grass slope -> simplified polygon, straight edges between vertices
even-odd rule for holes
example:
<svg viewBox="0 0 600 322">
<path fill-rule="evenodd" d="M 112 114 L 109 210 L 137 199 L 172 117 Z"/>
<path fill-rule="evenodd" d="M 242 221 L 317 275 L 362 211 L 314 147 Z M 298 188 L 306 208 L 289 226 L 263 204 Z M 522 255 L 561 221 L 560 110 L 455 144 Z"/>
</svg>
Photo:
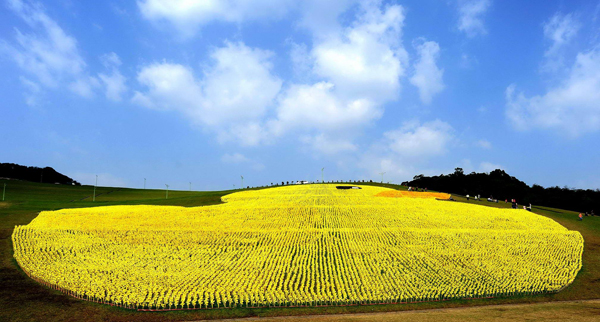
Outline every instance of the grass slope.
<svg viewBox="0 0 600 322">
<path fill-rule="evenodd" d="M 220 197 L 232 191 L 205 192 L 169 191 L 169 199 L 165 199 L 164 191 L 98 187 L 96 202 L 92 202 L 92 186 L 66 186 L 9 180 L 0 180 L 0 187 L 7 182 L 6 202 L 0 202 L 0 321 L 47 321 L 51 320 L 70 321 L 172 321 L 261 316 L 351 313 L 397 311 L 515 303 L 526 303 L 565 300 L 592 299 L 600 299 L 600 217 L 586 217 L 582 223 L 577 220 L 577 214 L 573 212 L 543 207 L 534 207 L 534 212 L 552 218 L 569 229 L 579 231 L 585 239 L 583 267 L 574 283 L 558 294 L 481 300 L 460 300 L 441 302 L 391 305 L 314 308 L 285 308 L 241 309 L 159 312 L 137 312 L 74 299 L 61 293 L 42 286 L 27 277 L 17 265 L 12 256 L 12 247 L 10 238 L 14 226 L 28 224 L 40 211 L 44 210 L 125 204 L 133 205 L 138 204 L 200 206 L 220 203 Z M 468 200 L 460 196 L 453 196 L 459 201 L 497 207 L 510 207 L 510 204 Z M 404 189 L 400 186 L 383 184 L 388 188 Z"/>
<path fill-rule="evenodd" d="M 250 322 L 254 321 L 267 322 L 290 322 L 294 321 L 329 322 L 335 322 L 339 321 L 350 322 L 408 321 L 417 322 L 430 322 L 443 321 L 447 322 L 482 321 L 569 321 L 577 322 L 597 321 L 600 314 L 600 300 L 583 300 L 579 301 L 556 302 L 528 304 L 494 305 L 478 307 L 454 308 L 413 311 L 371 313 L 357 314 L 318 315 L 299 317 L 278 317 L 252 318 L 220 320 L 230 322 Z"/>
</svg>

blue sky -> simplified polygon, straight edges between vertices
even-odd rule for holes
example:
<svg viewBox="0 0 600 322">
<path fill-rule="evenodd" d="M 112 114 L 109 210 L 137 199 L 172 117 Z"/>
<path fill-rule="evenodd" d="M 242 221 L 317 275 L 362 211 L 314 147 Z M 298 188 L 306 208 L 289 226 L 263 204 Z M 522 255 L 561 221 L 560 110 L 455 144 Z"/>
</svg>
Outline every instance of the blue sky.
<svg viewBox="0 0 600 322">
<path fill-rule="evenodd" d="M 600 189 L 600 1 L 427 0 L 423 1 L 315 1 L 268 0 L 191 1 L 155 0 L 82 2 L 66 0 L 46 1 L 3 0 L 0 11 L 0 161 L 51 167 L 89 185 L 98 173 L 100 185 L 141 187 L 147 177 L 148 187 L 184 189 L 211 190 L 239 187 L 241 174 L 247 185 L 260 185 L 283 181 L 320 179 L 323 166 L 326 179 L 373 179 L 400 182 L 421 173 L 429 175 L 451 172 L 456 167 L 479 172 L 500 168 L 528 183 Z"/>
</svg>

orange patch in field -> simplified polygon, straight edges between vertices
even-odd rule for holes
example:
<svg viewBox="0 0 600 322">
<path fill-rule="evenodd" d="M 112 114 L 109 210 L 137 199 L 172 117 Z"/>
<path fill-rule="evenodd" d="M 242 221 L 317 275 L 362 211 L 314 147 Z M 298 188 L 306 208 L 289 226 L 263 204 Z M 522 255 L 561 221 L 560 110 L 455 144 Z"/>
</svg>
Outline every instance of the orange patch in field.
<svg viewBox="0 0 600 322">
<path fill-rule="evenodd" d="M 423 192 L 409 191 L 384 191 L 374 195 L 378 197 L 407 198 L 428 198 L 449 199 L 451 194 L 443 193 Z"/>
</svg>

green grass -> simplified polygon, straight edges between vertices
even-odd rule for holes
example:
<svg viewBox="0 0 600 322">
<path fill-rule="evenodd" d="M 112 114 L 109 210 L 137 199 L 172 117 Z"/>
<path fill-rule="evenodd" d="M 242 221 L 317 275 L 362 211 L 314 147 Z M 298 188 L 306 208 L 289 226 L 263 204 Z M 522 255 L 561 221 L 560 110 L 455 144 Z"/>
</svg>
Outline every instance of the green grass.
<svg viewBox="0 0 600 322">
<path fill-rule="evenodd" d="M 584 301 L 552 302 L 547 303 L 504 305 L 493 305 L 478 307 L 455 308 L 420 311 L 388 312 L 364 314 L 315 315 L 301 318 L 280 317 L 260 318 L 261 322 L 293 321 L 332 322 L 357 322 L 402 321 L 425 322 L 443 321 L 447 322 L 482 321 L 572 321 L 576 322 L 597 321 L 600 315 L 600 300 L 588 300 Z M 235 319 L 228 321 L 235 322 L 240 321 L 249 322 L 255 319 Z"/>
<path fill-rule="evenodd" d="M 74 299 L 61 293 L 42 286 L 27 277 L 19 268 L 12 256 L 11 236 L 14 226 L 28 224 L 42 210 L 128 204 L 195 206 L 219 204 L 221 196 L 234 191 L 195 192 L 183 191 L 169 191 L 169 199 L 165 199 L 165 191 L 98 187 L 96 202 L 92 202 L 93 186 L 69 186 L 0 180 L 0 187 L 7 182 L 6 202 L 0 202 L 0 321 L 49 321 L 53 320 L 68 321 L 173 321 L 262 316 L 302 315 L 400 311 L 516 303 L 534 303 L 563 300 L 600 299 L 600 217 L 585 217 L 581 223 L 574 212 L 544 207 L 533 207 L 534 212 L 552 218 L 569 229 L 580 231 L 585 241 L 583 267 L 574 283 L 558 294 L 502 298 L 391 305 L 337 307 L 270 308 L 256 309 L 224 309 L 164 312 L 137 312 Z M 475 201 L 454 195 L 456 201 L 495 207 L 510 208 L 510 204 Z M 370 185 L 384 186 L 395 189 L 406 189 L 401 186 L 392 184 L 364 183 Z"/>
</svg>

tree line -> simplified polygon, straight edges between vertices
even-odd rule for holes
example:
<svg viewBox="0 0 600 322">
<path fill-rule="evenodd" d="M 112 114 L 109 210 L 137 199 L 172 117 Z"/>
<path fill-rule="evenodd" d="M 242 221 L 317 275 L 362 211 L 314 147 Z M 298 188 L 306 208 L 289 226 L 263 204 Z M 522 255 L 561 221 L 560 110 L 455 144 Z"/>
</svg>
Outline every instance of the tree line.
<svg viewBox="0 0 600 322">
<path fill-rule="evenodd" d="M 41 168 L 37 167 L 29 167 L 11 163 L 0 163 L 0 178 L 8 178 L 34 182 L 47 183 L 54 183 L 80 186 L 80 183 L 67 176 L 60 173 L 50 167 Z"/>
<path fill-rule="evenodd" d="M 405 182 L 401 184 L 416 187 L 426 188 L 433 190 L 463 195 L 479 195 L 483 198 L 490 198 L 501 200 L 507 200 L 516 199 L 519 204 L 532 204 L 589 213 L 600 211 L 600 190 L 582 189 L 575 189 L 557 186 L 545 188 L 536 184 L 530 186 L 507 173 L 503 170 L 497 169 L 488 173 L 475 173 L 465 174 L 462 168 L 456 168 L 454 173 L 428 177 L 421 174 L 414 177 L 412 181 Z"/>
</svg>

